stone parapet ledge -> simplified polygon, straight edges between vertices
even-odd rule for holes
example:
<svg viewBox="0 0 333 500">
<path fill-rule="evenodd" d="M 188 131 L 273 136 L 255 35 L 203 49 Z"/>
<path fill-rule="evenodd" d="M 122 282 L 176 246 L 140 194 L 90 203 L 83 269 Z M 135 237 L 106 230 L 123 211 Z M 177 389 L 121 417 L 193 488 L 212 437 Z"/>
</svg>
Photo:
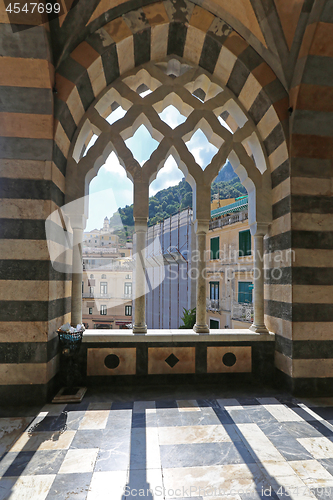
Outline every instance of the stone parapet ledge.
<svg viewBox="0 0 333 500">
<path fill-rule="evenodd" d="M 245 342 L 266 342 L 275 341 L 275 334 L 271 332 L 264 334 L 255 333 L 248 329 L 238 329 L 216 330 L 207 334 L 202 334 L 196 333 L 192 330 L 152 329 L 145 334 L 134 334 L 132 330 L 125 331 L 120 329 L 117 333 L 113 330 L 96 329 L 91 331 L 86 330 L 83 335 L 83 343 L 108 343 L 113 342 L 136 343 L 140 342 L 144 343 L 169 342 L 226 342 L 230 343 Z"/>
</svg>

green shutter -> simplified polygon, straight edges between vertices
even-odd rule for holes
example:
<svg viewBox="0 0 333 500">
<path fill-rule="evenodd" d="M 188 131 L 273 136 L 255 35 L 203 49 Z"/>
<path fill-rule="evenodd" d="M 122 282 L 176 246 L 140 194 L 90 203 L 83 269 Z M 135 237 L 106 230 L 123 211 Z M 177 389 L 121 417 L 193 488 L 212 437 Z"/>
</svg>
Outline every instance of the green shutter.
<svg viewBox="0 0 333 500">
<path fill-rule="evenodd" d="M 239 256 L 246 256 L 251 255 L 251 235 L 250 230 L 246 230 L 244 231 L 240 231 L 239 234 Z"/>
<path fill-rule="evenodd" d="M 216 320 L 210 319 L 210 329 L 219 329 L 219 322 Z"/>
<path fill-rule="evenodd" d="M 252 303 L 252 283 L 248 282 L 238 282 L 238 302 L 241 303 Z"/>
<path fill-rule="evenodd" d="M 219 258 L 219 237 L 214 237 L 216 238 L 211 238 L 210 242 L 211 246 L 210 251 L 211 249 L 211 260 L 214 260 Z"/>
</svg>

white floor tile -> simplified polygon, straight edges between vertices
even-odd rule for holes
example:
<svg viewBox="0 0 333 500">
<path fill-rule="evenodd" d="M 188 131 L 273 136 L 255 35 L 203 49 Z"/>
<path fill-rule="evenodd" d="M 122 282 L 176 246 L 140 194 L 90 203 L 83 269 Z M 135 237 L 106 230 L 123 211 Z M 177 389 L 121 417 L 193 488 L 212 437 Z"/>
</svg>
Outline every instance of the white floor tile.
<svg viewBox="0 0 333 500">
<path fill-rule="evenodd" d="M 95 429 L 105 429 L 106 425 L 110 412 L 106 410 L 88 410 L 85 414 L 79 426 L 79 430 L 90 429 L 90 430 Z"/>
<path fill-rule="evenodd" d="M 158 431 L 159 437 L 159 443 L 162 445 L 167 445 L 199 443 L 224 442 L 230 442 L 231 439 L 228 433 L 222 425 L 200 425 L 196 426 L 165 427 L 160 427 Z"/>
<path fill-rule="evenodd" d="M 107 472 L 97 472 L 93 473 L 92 479 L 87 497 L 87 500 L 100 500 L 107 499 L 118 500 L 122 500 L 127 483 L 128 473 L 127 471 L 109 471 Z"/>
<path fill-rule="evenodd" d="M 62 464 L 59 471 L 60 474 L 66 474 L 79 472 L 82 473 L 86 473 L 93 472 L 97 456 L 99 449 L 95 448 L 93 449 L 72 449 L 68 451 Z"/>
<path fill-rule="evenodd" d="M 315 438 L 298 438 L 297 441 L 316 459 L 333 458 L 333 443 L 325 437 L 317 437 Z"/>
<path fill-rule="evenodd" d="M 26 451 L 49 450 L 55 450 L 68 449 L 75 435 L 76 431 L 66 431 L 62 433 L 58 432 L 36 432 L 31 434 L 24 432 L 21 436 L 16 442 L 11 449 L 11 451 Z"/>
<path fill-rule="evenodd" d="M 302 461 L 290 461 L 289 464 L 306 485 L 315 488 L 333 486 L 333 478 L 329 472 L 316 460 L 304 460 Z"/>
<path fill-rule="evenodd" d="M 279 422 L 298 421 L 303 421 L 302 417 L 300 416 L 291 409 L 281 404 L 276 404 L 278 405 L 272 404 L 266 404 L 268 405 L 263 405 L 271 414 L 274 418 L 276 418 Z"/>
<path fill-rule="evenodd" d="M 12 478 L 4 478 L 0 479 L 0 496 L 1 500 L 43 500 L 45 499 L 52 484 L 56 476 L 54 475 L 33 475 L 29 476 L 23 476 Z"/>
</svg>

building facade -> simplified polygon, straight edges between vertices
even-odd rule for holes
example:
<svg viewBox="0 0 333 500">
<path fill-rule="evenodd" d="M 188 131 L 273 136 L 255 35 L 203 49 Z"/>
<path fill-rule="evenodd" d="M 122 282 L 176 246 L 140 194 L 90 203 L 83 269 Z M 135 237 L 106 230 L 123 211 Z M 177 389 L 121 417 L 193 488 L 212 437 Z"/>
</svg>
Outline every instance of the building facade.
<svg viewBox="0 0 333 500">
<path fill-rule="evenodd" d="M 83 274 L 82 291 L 83 306 L 82 307 L 82 318 L 86 328 L 101 329 L 120 329 L 132 326 L 132 283 L 133 269 L 131 265 L 119 265 L 115 262 L 113 267 L 109 266 L 101 266 L 93 272 L 87 272 Z"/>
<path fill-rule="evenodd" d="M 86 328 L 99 329 L 119 329 L 132 327 L 132 290 L 133 272 L 132 243 L 119 244 L 119 237 L 115 235 L 109 224 L 109 219 L 105 216 L 103 228 L 85 232 L 83 236 L 82 257 L 83 268 L 82 291 L 82 320 Z"/>
<path fill-rule="evenodd" d="M 109 220 L 106 216 L 101 229 L 95 229 L 91 231 L 84 232 L 83 241 L 84 246 L 91 248 L 99 248 L 104 247 L 113 249 L 114 253 L 118 253 L 119 237 L 114 233 L 114 229 L 110 227 Z"/>
<path fill-rule="evenodd" d="M 207 235 L 207 319 L 210 329 L 230 329 L 249 328 L 253 321 L 253 243 L 248 222 L 248 197 L 244 196 L 238 199 L 224 200 L 220 207 L 214 208 L 211 213 L 212 217 Z M 216 206 L 216 200 L 213 201 L 212 207 Z"/>
</svg>

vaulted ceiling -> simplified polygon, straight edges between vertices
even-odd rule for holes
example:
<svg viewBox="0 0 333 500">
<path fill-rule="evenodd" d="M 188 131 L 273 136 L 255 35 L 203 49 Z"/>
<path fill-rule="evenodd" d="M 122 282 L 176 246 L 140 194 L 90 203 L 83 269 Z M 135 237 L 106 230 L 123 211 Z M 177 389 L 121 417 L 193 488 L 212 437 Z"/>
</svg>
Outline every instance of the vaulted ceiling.
<svg viewBox="0 0 333 500">
<path fill-rule="evenodd" d="M 321 0 L 194 0 L 190 2 L 186 0 L 172 0 L 171 4 L 173 12 L 167 12 L 175 22 L 186 23 L 192 12 L 195 4 L 199 5 L 208 12 L 221 18 L 250 44 L 269 65 L 276 74 L 285 88 L 290 88 L 292 84 L 293 73 L 302 45 L 310 45 L 311 27 L 318 19 L 325 3 Z M 62 15 L 51 21 L 50 26 L 54 64 L 57 69 L 61 63 L 79 43 L 108 23 L 122 15 L 140 9 L 140 22 L 144 23 L 146 12 L 154 2 L 150 0 L 63 0 L 62 5 Z M 170 10 L 170 3 L 165 2 L 165 8 Z M 203 18 L 200 22 L 206 22 Z"/>
</svg>

